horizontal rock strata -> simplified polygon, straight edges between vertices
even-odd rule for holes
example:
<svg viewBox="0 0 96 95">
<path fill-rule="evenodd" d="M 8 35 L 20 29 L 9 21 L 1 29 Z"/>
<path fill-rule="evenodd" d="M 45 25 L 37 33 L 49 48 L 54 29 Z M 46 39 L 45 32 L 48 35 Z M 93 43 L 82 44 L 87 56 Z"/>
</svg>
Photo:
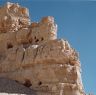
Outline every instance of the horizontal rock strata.
<svg viewBox="0 0 96 95">
<path fill-rule="evenodd" d="M 9 1 L 6 5 L 0 8 L 0 14 L 1 12 L 0 19 L 0 77 L 8 78 L 17 81 L 22 84 L 35 90 L 38 95 L 84 95 L 83 86 L 81 78 L 81 73 L 79 57 L 77 52 L 72 48 L 68 42 L 68 41 L 61 39 L 57 39 L 57 26 L 54 21 L 54 18 L 50 16 L 42 18 L 39 22 L 30 22 L 28 9 L 24 8 L 17 4 L 9 3 Z"/>
</svg>

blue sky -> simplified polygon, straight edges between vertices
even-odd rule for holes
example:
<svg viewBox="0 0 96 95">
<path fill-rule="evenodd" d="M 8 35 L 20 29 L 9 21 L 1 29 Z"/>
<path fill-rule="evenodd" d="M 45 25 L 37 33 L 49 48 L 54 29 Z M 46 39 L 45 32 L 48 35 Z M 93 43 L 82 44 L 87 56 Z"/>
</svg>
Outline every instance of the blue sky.
<svg viewBox="0 0 96 95">
<path fill-rule="evenodd" d="M 30 13 L 30 17 L 32 21 L 38 21 L 44 16 L 54 16 L 55 18 L 55 20 L 58 25 L 58 38 L 62 38 L 67 39 L 72 46 L 73 47 L 78 51 L 80 55 L 80 59 L 82 67 L 82 77 L 85 90 L 87 93 L 91 92 L 95 95 L 96 95 L 96 75 L 95 77 L 96 71 L 96 4 L 95 0 L 91 1 L 85 0 L 86 1 L 80 0 L 67 0 L 69 1 L 58 0 L 54 1 L 56 0 L 0 0 L 0 5 L 4 4 L 7 1 L 17 2 L 21 5 L 29 8 Z"/>
</svg>

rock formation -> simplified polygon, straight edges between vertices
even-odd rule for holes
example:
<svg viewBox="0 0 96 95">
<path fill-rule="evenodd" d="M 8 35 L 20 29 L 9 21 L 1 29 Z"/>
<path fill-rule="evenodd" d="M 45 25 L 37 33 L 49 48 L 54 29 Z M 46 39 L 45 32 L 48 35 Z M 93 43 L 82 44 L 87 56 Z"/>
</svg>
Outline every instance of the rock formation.
<svg viewBox="0 0 96 95">
<path fill-rule="evenodd" d="M 8 2 L 7 4 L 0 8 L 0 77 L 8 78 L 17 81 L 22 84 L 36 91 L 37 95 L 84 95 L 83 86 L 81 78 L 81 73 L 79 57 L 77 52 L 72 48 L 68 42 L 68 41 L 61 39 L 57 39 L 57 26 L 54 21 L 54 18 L 50 16 L 42 18 L 39 22 L 30 22 L 28 9 L 20 6 L 21 5 L 10 3 Z"/>
</svg>

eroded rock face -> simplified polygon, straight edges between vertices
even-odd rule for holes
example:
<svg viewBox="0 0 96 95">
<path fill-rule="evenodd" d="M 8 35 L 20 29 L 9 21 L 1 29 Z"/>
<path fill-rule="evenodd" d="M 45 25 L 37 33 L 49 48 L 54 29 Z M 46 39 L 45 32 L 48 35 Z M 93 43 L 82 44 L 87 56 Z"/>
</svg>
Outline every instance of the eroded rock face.
<svg viewBox="0 0 96 95">
<path fill-rule="evenodd" d="M 19 31 L 17 30 L 23 27 L 27 27 L 30 23 L 29 14 L 27 8 L 22 7 L 17 4 L 9 3 L 9 1 L 6 5 L 0 8 L 0 13 L 2 13 L 2 15 L 0 15 L 0 32 L 16 31 Z"/>
<path fill-rule="evenodd" d="M 57 26 L 54 21 L 54 18 L 50 16 L 42 18 L 39 22 L 34 22 L 30 23 L 28 9 L 24 8 L 17 4 L 9 3 L 6 4 L 6 5 L 0 8 L 0 14 L 1 12 L 0 19 L 0 77 L 3 77 L 18 81 L 20 83 L 35 90 L 38 95 L 84 95 L 83 87 L 81 77 L 81 73 L 79 57 L 77 52 L 72 48 L 68 42 L 68 41 L 61 39 L 57 39 Z"/>
</svg>

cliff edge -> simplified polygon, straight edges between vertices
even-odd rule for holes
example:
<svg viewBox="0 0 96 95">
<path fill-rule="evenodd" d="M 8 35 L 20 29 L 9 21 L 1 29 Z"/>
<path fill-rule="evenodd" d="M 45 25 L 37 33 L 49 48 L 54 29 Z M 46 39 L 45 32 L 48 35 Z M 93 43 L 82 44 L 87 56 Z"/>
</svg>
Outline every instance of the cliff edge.
<svg viewBox="0 0 96 95">
<path fill-rule="evenodd" d="M 81 73 L 81 69 L 80 65 L 79 56 L 77 52 L 70 45 L 67 40 L 59 39 L 57 37 L 57 25 L 54 20 L 54 17 L 50 16 L 46 17 L 44 17 L 38 22 L 31 22 L 29 17 L 29 13 L 27 8 L 22 7 L 18 4 L 16 4 L 8 2 L 8 3 L 1 7 L 0 10 L 0 77 L 7 78 L 13 80 L 14 80 L 19 83 L 36 91 L 36 95 L 84 95 L 83 84 L 82 85 Z"/>
</svg>

